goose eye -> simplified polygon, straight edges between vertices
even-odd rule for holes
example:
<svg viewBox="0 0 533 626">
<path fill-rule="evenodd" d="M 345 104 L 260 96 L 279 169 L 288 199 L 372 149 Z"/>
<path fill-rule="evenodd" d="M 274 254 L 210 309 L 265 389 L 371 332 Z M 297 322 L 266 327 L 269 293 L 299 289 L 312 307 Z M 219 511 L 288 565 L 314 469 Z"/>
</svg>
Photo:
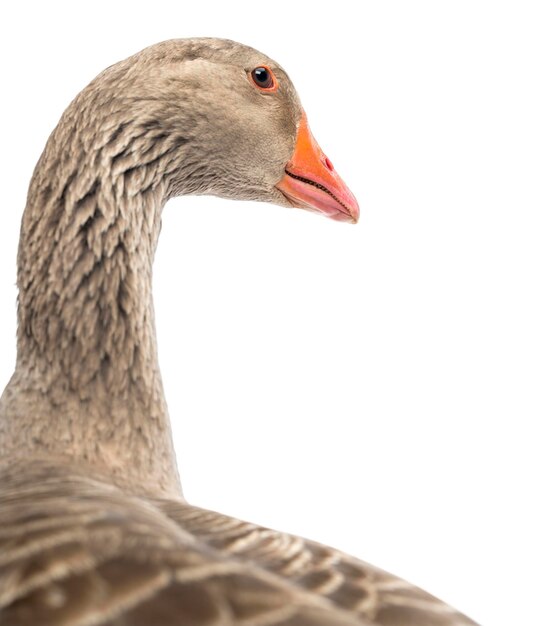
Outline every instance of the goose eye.
<svg viewBox="0 0 533 626">
<path fill-rule="evenodd" d="M 251 71 L 251 75 L 253 82 L 260 88 L 264 90 L 274 90 L 277 86 L 274 76 L 270 68 L 264 66 L 260 66 Z"/>
</svg>

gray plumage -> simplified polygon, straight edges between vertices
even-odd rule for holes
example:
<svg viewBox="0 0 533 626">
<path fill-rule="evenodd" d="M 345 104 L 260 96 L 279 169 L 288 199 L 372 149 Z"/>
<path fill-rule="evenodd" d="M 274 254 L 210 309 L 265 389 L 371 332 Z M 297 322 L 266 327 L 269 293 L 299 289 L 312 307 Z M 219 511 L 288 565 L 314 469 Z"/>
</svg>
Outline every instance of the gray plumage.
<svg viewBox="0 0 533 626">
<path fill-rule="evenodd" d="M 68 107 L 50 138 L 33 174 L 22 224 L 18 263 L 19 311 L 17 368 L 0 401 L 0 625 L 136 626 L 141 624 L 187 626 L 336 626 L 466 626 L 474 623 L 424 592 L 373 567 L 324 546 L 194 507 L 183 501 L 157 358 L 150 275 L 164 203 L 174 195 L 198 194 L 290 204 L 276 187 L 293 152 L 302 108 L 293 86 L 281 67 L 253 49 L 222 39 L 171 40 L 151 47 L 103 71 Z M 254 67 L 268 64 L 281 85 L 274 98 L 253 88 L 247 75 Z"/>
</svg>

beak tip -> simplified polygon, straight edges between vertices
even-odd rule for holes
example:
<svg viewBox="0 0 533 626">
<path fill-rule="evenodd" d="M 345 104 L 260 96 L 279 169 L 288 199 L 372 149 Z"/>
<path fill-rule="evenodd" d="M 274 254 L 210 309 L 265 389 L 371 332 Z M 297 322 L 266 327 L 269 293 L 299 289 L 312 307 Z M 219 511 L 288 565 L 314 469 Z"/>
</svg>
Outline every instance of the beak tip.
<svg viewBox="0 0 533 626">
<path fill-rule="evenodd" d="M 349 203 L 347 203 L 347 207 L 351 218 L 351 223 L 357 224 L 359 220 L 360 216 L 360 209 L 359 204 L 357 200 L 353 194 L 349 191 L 351 198 Z"/>
</svg>

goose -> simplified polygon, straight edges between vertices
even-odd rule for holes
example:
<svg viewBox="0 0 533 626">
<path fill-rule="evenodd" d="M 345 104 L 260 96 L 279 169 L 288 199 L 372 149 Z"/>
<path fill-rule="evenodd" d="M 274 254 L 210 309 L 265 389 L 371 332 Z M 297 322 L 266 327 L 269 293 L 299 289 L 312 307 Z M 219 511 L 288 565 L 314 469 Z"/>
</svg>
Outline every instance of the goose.
<svg viewBox="0 0 533 626">
<path fill-rule="evenodd" d="M 369 564 L 319 543 L 259 526 L 189 504 L 182 493 L 158 363 L 151 286 L 152 265 L 165 201 L 177 195 L 203 194 L 303 208 L 349 224 L 358 221 L 358 203 L 312 135 L 295 88 L 280 65 L 254 49 L 228 40 L 200 38 L 158 43 L 104 70 L 70 103 L 50 137 L 34 171 L 22 220 L 18 261 L 18 324 L 16 369 L 0 400 L 0 626 L 371 626 L 467 626 L 475 623 L 424 591 Z"/>
</svg>

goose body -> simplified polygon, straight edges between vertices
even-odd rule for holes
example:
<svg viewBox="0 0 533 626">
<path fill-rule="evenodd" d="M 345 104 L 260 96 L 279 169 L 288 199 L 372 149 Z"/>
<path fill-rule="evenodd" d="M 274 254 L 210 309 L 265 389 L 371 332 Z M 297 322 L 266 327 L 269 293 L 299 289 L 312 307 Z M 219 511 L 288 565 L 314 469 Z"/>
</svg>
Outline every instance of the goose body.
<svg viewBox="0 0 533 626">
<path fill-rule="evenodd" d="M 192 39 L 159 43 L 103 71 L 69 106 L 51 136 L 35 170 L 22 223 L 18 263 L 19 308 L 18 353 L 15 372 L 0 400 L 0 626 L 144 626 L 349 626 L 467 626 L 475 623 L 420 589 L 335 549 L 189 505 L 182 496 L 157 358 L 151 289 L 151 272 L 164 201 L 176 195 L 203 194 L 264 201 L 317 211 L 340 221 L 357 222 L 358 208 L 355 200 L 313 138 L 294 87 L 279 64 L 250 48 L 224 39 Z"/>
</svg>

